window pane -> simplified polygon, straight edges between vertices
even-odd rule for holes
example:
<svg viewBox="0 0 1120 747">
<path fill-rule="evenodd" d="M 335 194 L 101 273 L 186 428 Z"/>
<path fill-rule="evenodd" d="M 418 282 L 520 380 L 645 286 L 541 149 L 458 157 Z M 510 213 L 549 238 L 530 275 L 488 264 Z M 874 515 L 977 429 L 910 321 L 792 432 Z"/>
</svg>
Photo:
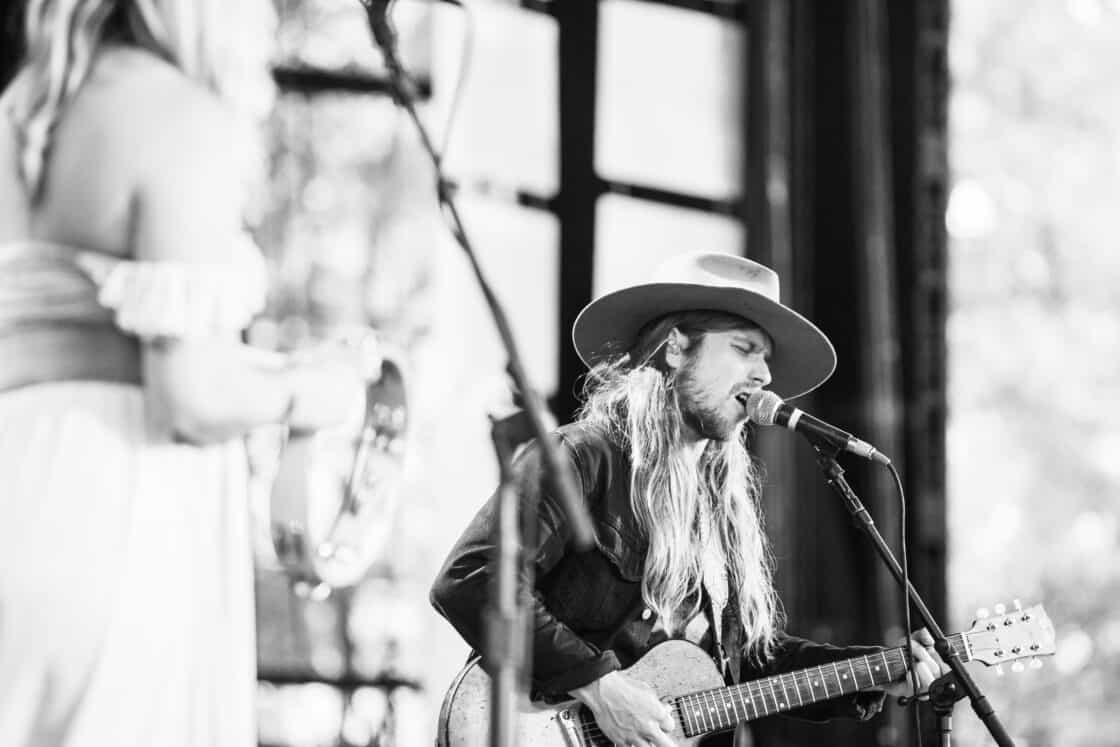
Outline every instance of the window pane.
<svg viewBox="0 0 1120 747">
<path fill-rule="evenodd" d="M 745 28 L 737 22 L 698 12 L 630 0 L 604 0 L 601 4 L 600 64 L 596 168 L 603 177 L 722 199 L 740 195 L 742 148 L 742 97 L 745 73 Z"/>
<path fill-rule="evenodd" d="M 360 3 L 353 0 L 280 0 L 277 5 L 280 24 L 278 31 L 278 59 L 283 65 L 306 66 L 338 71 L 355 71 L 385 75 L 381 52 L 373 42 L 365 13 Z M 425 75 L 430 69 L 432 23 L 430 7 L 423 3 L 394 4 L 391 17 L 397 30 L 400 55 L 407 69 L 416 74 Z"/>
<path fill-rule="evenodd" d="M 694 210 L 667 206 L 617 195 L 607 195 L 599 200 L 597 212 L 597 228 L 594 276 L 594 292 L 597 296 L 628 284 L 648 279 L 653 268 L 663 260 L 681 253 L 703 249 L 741 255 L 745 241 L 745 230 L 739 222 L 726 217 Z"/>
<path fill-rule="evenodd" d="M 460 201 L 464 222 L 478 254 L 481 266 L 509 317 L 515 338 L 532 384 L 546 397 L 556 391 L 557 384 L 558 356 L 558 224 L 554 216 L 542 211 L 523 208 L 498 200 L 475 198 Z M 484 337 L 498 339 L 491 319 L 482 319 Z M 464 292 L 478 296 L 477 288 L 471 283 Z"/>
<path fill-rule="evenodd" d="M 463 72 L 461 56 L 465 33 L 474 33 L 458 114 L 453 122 L 447 170 L 460 180 L 495 184 L 502 187 L 524 189 L 548 197 L 557 190 L 558 173 L 557 72 L 557 33 L 555 20 L 541 13 L 525 11 L 510 4 L 484 0 L 470 4 L 472 26 L 461 11 L 440 7 L 435 20 L 434 87 L 430 121 L 441 142 L 458 75 Z"/>
</svg>

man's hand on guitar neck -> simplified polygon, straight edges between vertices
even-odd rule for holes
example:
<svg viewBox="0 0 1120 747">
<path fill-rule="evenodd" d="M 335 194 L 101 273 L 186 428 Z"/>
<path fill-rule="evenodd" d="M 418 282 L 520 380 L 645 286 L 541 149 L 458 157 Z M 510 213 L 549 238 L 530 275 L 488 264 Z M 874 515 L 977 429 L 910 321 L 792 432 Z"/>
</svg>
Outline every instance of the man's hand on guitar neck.
<svg viewBox="0 0 1120 747">
<path fill-rule="evenodd" d="M 670 707 L 658 699 L 652 687 L 619 671 L 614 671 L 581 688 L 572 691 L 572 695 L 591 710 L 599 727 L 607 738 L 620 747 L 645 747 L 650 744 L 656 747 L 674 747 L 675 743 L 669 735 L 677 725 Z"/>
<path fill-rule="evenodd" d="M 918 679 L 918 696 L 925 694 L 933 681 L 950 670 L 934 649 L 934 639 L 927 629 L 923 628 L 914 633 L 908 640 L 911 653 L 912 668 Z M 911 678 L 907 677 L 884 688 L 885 692 L 896 697 L 912 697 L 914 693 Z M 906 638 L 899 642 L 904 646 L 908 643 Z"/>
</svg>

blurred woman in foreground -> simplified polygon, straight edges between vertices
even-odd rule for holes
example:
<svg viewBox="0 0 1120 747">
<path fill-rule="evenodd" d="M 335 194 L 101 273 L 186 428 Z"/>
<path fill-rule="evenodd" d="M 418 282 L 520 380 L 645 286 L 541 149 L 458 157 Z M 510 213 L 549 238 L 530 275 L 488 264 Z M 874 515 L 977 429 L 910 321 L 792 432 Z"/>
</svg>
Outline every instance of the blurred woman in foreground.
<svg viewBox="0 0 1120 747">
<path fill-rule="evenodd" d="M 362 385 L 358 367 L 341 360 L 302 362 L 256 354 L 240 343 L 239 333 L 263 306 L 266 282 L 262 257 L 242 232 L 242 211 L 253 172 L 254 120 L 266 113 L 271 99 L 267 62 L 274 21 L 269 0 L 29 0 L 25 9 L 26 58 L 0 100 L 0 550 L 0 740 L 4 745 L 255 745 L 255 655 L 246 462 L 241 436 L 259 425 L 282 422 L 307 430 L 332 425 L 361 407 Z"/>
</svg>

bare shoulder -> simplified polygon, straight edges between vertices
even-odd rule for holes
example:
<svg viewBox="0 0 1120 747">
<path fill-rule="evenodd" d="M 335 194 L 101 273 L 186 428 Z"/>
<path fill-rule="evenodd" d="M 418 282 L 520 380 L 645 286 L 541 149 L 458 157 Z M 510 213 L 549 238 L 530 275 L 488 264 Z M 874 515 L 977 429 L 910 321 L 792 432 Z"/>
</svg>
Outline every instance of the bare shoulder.
<svg viewBox="0 0 1120 747">
<path fill-rule="evenodd" d="M 115 49 L 103 53 L 93 71 L 87 89 L 92 116 L 106 118 L 121 138 L 150 157 L 196 159 L 211 156 L 220 161 L 226 149 L 230 149 L 235 122 L 231 113 L 214 94 L 167 62 L 143 50 Z"/>
<path fill-rule="evenodd" d="M 245 157 L 240 151 L 245 140 L 234 113 L 213 93 L 180 72 L 177 68 L 144 51 L 115 49 L 101 57 L 88 83 L 86 121 L 97 122 L 115 152 L 114 167 L 123 169 L 131 186 L 134 253 L 141 258 L 208 261 L 225 255 L 230 241 L 239 228 L 245 193 Z"/>
</svg>

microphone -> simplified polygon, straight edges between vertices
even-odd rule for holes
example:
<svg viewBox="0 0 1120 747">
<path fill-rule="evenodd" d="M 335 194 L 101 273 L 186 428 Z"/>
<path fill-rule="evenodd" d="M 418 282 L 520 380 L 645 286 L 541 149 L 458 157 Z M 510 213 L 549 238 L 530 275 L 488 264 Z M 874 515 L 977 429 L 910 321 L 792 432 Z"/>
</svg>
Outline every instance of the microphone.
<svg viewBox="0 0 1120 747">
<path fill-rule="evenodd" d="M 750 395 L 747 402 L 748 419 L 759 425 L 779 425 L 798 432 L 815 442 L 822 443 L 839 450 L 844 450 L 884 465 L 891 465 L 891 460 L 878 451 L 870 444 L 857 438 L 846 432 L 812 416 L 785 402 L 774 392 L 759 390 Z"/>
</svg>

